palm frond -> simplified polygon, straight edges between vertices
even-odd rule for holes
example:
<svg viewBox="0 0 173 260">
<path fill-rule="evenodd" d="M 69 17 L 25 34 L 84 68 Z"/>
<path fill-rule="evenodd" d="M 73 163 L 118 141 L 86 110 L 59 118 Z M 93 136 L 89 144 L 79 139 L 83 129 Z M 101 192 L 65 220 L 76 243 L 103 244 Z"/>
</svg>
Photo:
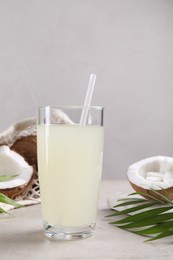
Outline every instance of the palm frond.
<svg viewBox="0 0 173 260">
<path fill-rule="evenodd" d="M 123 199 L 118 201 L 118 203 L 113 208 L 117 211 L 105 217 L 112 217 L 116 219 L 109 223 L 125 230 L 135 233 L 139 235 L 147 236 L 151 236 L 149 239 L 145 240 L 147 242 L 152 241 L 173 235 L 173 202 L 168 198 L 162 194 L 158 193 L 158 191 L 152 190 L 155 193 L 161 196 L 159 197 L 165 201 L 159 200 L 161 199 L 156 200 L 156 199 L 152 201 L 153 197 L 145 193 L 151 199 L 137 198 L 130 197 L 133 195 L 143 195 L 143 194 L 136 192 L 129 194 L 128 198 Z M 116 217 L 118 216 L 122 216 L 122 218 L 117 220 Z M 123 210 L 122 207 L 126 207 Z M 130 214 L 131 216 L 127 215 L 126 214 Z"/>
<path fill-rule="evenodd" d="M 13 200 L 9 198 L 5 195 L 1 193 L 0 194 L 0 202 L 2 203 L 11 205 L 17 208 L 21 207 L 23 206 L 17 203 Z M 5 210 L 1 207 L 0 208 L 0 213 L 5 213 L 9 214 L 9 212 Z"/>
<path fill-rule="evenodd" d="M 0 182 L 3 182 L 11 180 L 17 177 L 19 175 L 17 174 L 13 175 L 1 175 L 0 178 Z"/>
<path fill-rule="evenodd" d="M 2 193 L 0 193 L 0 203 L 7 204 L 11 205 L 15 207 L 22 207 L 22 205 L 20 205 L 13 200 L 9 198 L 5 195 Z M 17 177 L 18 175 L 19 174 L 15 174 L 13 175 L 1 175 L 0 178 L 0 182 L 5 182 L 13 179 Z M 0 213 L 5 213 L 9 214 L 8 212 L 1 207 L 0 208 Z"/>
</svg>

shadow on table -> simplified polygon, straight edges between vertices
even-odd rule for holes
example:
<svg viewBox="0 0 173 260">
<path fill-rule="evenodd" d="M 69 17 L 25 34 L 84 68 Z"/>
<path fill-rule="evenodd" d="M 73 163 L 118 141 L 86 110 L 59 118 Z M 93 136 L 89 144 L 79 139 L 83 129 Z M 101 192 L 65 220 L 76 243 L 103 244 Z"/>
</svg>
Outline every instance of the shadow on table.
<svg viewBox="0 0 173 260">
<path fill-rule="evenodd" d="M 43 230 L 41 226 L 34 229 L 34 227 L 33 226 L 30 230 L 28 226 L 26 229 L 20 229 L 20 223 L 16 228 L 15 230 L 11 230 L 10 228 L 0 236 L 0 241 L 1 247 L 6 246 L 9 244 L 12 244 L 17 247 L 19 245 L 26 245 L 30 246 L 31 245 L 34 247 L 50 242 L 50 239 L 46 238 L 44 234 Z M 107 208 L 103 208 L 98 211 L 98 217 L 97 221 L 103 223 L 108 224 L 109 220 L 105 217 L 113 212 L 112 211 L 112 210 Z M 97 229 L 99 229 L 99 226 L 97 226 Z M 54 241 L 52 242 L 56 242 L 58 241 Z M 57 242 L 61 242 L 63 241 L 59 241 Z"/>
<path fill-rule="evenodd" d="M 44 234 L 42 229 L 37 229 L 39 230 L 25 230 L 18 230 L 18 232 L 10 232 L 3 234 L 3 239 L 1 239 L 1 246 L 3 246 L 3 244 L 7 244 L 7 243 L 11 244 L 12 243 L 17 245 L 28 244 L 36 245 L 41 244 L 46 241 Z"/>
<path fill-rule="evenodd" d="M 106 220 L 107 219 L 106 216 L 108 216 L 108 215 L 113 213 L 114 211 L 114 210 L 107 208 L 104 208 L 100 209 L 98 213 L 98 217 L 102 220 Z"/>
</svg>

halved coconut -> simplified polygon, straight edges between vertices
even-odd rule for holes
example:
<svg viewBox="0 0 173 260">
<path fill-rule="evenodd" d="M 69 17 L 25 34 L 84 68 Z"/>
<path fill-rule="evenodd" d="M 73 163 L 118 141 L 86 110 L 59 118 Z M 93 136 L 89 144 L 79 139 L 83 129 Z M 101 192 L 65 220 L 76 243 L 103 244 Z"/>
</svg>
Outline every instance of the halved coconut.
<svg viewBox="0 0 173 260">
<path fill-rule="evenodd" d="M 4 145 L 5 146 L 0 146 L 0 176 L 5 175 L 9 176 L 16 175 L 18 175 L 10 180 L 2 182 L 0 182 L 0 192 L 4 194 L 13 199 L 27 191 L 29 189 L 35 174 L 34 168 L 27 163 L 22 156 L 17 153 L 16 152 L 11 150 L 8 146 Z"/>
<path fill-rule="evenodd" d="M 28 163 L 28 164 L 36 167 L 36 171 L 38 169 L 37 164 L 37 140 L 36 136 L 28 135 L 30 136 L 24 136 L 17 140 L 15 142 L 11 147 L 11 149 L 21 155 Z"/>
<path fill-rule="evenodd" d="M 170 199 L 173 200 L 173 159 L 172 157 L 160 156 L 157 156 L 148 158 L 145 159 L 140 161 L 133 164 L 128 168 L 127 175 L 130 183 L 133 188 L 136 192 L 141 192 L 146 194 L 147 195 L 142 194 L 144 197 L 152 199 L 150 196 L 151 196 L 156 199 L 159 199 L 164 200 L 161 196 L 157 195 L 153 190 L 155 190 L 160 194 L 161 194 Z"/>
<path fill-rule="evenodd" d="M 28 118 L 24 120 L 22 120 L 12 125 L 7 129 L 4 132 L 0 133 L 0 145 L 7 145 L 13 150 L 18 153 L 31 165 L 37 168 L 37 152 L 36 131 L 36 118 Z"/>
</svg>

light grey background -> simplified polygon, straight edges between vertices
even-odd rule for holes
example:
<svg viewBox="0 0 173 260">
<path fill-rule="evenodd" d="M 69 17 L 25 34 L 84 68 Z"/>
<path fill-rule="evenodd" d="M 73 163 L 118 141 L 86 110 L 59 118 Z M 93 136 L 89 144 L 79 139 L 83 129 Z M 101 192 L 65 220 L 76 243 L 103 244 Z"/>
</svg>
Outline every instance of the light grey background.
<svg viewBox="0 0 173 260">
<path fill-rule="evenodd" d="M 1 109 L 0 118 L 0 131 L 4 130 L 12 123 L 27 117 L 34 116 L 38 105 L 49 104 L 83 105 L 86 90 L 90 73 L 97 73 L 97 80 L 92 103 L 94 105 L 101 105 L 105 107 L 105 152 L 103 174 L 103 178 L 126 178 L 127 167 L 134 162 L 144 158 L 156 155 L 166 155 L 173 156 L 173 29 L 173 1 L 169 0 L 25 0 L 0 0 L 0 105 Z"/>
</svg>

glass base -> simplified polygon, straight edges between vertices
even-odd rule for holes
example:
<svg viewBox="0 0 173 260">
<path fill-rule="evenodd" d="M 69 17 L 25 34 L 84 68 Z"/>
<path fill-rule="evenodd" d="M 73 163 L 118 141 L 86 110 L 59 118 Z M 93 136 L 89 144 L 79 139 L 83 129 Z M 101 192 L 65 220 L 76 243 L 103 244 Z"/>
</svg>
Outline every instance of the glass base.
<svg viewBox="0 0 173 260">
<path fill-rule="evenodd" d="M 92 225 L 81 227 L 67 227 L 55 226 L 51 225 L 46 222 L 44 222 L 44 232 L 47 237 L 52 239 L 61 240 L 71 240 L 82 239 L 87 238 L 93 235 L 93 232 L 95 228 L 95 223 L 90 224 Z"/>
</svg>

